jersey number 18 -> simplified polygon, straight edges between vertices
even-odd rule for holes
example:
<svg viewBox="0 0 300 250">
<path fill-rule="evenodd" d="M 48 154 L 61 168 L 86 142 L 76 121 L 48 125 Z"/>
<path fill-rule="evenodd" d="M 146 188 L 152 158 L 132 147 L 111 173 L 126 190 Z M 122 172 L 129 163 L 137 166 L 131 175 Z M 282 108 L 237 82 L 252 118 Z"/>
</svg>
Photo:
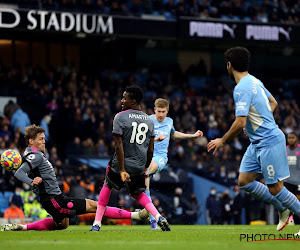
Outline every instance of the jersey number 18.
<svg viewBox="0 0 300 250">
<path fill-rule="evenodd" d="M 146 139 L 146 134 L 148 131 L 148 125 L 145 123 L 140 123 L 138 126 L 137 122 L 132 122 L 132 126 L 133 128 L 131 137 L 130 142 L 131 143 L 135 143 L 142 144 Z"/>
</svg>

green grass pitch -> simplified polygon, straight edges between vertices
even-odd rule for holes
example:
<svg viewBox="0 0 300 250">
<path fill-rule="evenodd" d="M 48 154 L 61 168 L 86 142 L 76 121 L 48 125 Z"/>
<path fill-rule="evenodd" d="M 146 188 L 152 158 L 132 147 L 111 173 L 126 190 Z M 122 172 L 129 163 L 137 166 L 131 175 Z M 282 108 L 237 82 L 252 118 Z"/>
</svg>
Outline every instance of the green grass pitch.
<svg viewBox="0 0 300 250">
<path fill-rule="evenodd" d="M 223 250 L 272 249 L 272 250 L 293 249 L 300 246 L 300 241 L 284 241 L 286 240 L 247 242 L 244 240 L 240 241 L 240 234 L 274 234 L 276 238 L 280 235 L 276 230 L 276 226 L 247 226 L 249 225 L 237 226 L 228 225 L 220 226 L 171 226 L 171 232 L 151 231 L 150 226 L 109 226 L 103 225 L 100 232 L 89 232 L 90 226 L 71 226 L 67 229 L 62 231 L 37 231 L 15 232 L 0 232 L 0 249 L 3 250 L 17 249 L 21 250 L 28 249 L 42 250 L 46 249 L 59 250 L 66 249 L 70 250 L 101 249 L 109 250 L 118 249 L 122 250 L 124 249 L 137 250 L 149 249 L 153 250 L 160 249 L 180 249 Z M 291 234 L 298 232 L 300 226 L 289 226 L 279 233 L 282 235 Z"/>
</svg>

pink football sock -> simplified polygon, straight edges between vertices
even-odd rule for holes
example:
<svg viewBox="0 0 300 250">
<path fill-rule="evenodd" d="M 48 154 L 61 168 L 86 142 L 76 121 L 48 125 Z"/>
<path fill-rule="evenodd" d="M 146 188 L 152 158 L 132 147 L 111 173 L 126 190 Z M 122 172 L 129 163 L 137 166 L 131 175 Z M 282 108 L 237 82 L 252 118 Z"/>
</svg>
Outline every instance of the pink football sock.
<svg viewBox="0 0 300 250">
<path fill-rule="evenodd" d="M 113 189 L 106 187 L 104 184 L 103 187 L 100 192 L 99 197 L 97 209 L 95 219 L 95 221 L 102 221 L 102 218 L 104 214 L 105 210 L 109 200 L 111 191 Z"/>
<path fill-rule="evenodd" d="M 45 218 L 45 219 L 32 223 L 28 224 L 27 226 L 27 230 L 36 230 L 40 231 L 45 230 L 53 230 L 54 226 L 54 223 L 52 218 Z"/>
<path fill-rule="evenodd" d="M 130 219 L 131 217 L 131 213 L 125 210 L 113 207 L 107 207 L 104 213 L 104 216 L 109 218 L 118 219 Z"/>
<path fill-rule="evenodd" d="M 144 208 L 154 216 L 155 219 L 156 217 L 159 213 L 153 204 L 145 193 L 140 193 L 142 194 L 136 195 L 131 196 L 138 201 Z"/>
</svg>

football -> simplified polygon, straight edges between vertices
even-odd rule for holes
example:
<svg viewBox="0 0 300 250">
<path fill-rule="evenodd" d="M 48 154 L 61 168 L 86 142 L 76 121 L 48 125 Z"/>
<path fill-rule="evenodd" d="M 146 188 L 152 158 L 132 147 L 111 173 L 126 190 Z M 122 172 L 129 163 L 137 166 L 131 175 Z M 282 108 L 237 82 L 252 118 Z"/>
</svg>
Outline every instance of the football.
<svg viewBox="0 0 300 250">
<path fill-rule="evenodd" d="M 20 154 L 15 150 L 10 149 L 3 152 L 3 154 L 1 156 L 0 163 L 3 168 L 8 171 L 17 170 L 20 166 L 22 162 L 22 158 Z"/>
</svg>

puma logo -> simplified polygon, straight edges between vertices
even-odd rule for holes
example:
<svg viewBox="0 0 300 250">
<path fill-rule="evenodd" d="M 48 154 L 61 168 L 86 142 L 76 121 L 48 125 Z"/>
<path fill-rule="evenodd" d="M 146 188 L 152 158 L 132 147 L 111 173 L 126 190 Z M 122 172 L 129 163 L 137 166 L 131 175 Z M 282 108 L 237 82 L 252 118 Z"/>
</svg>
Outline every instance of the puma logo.
<svg viewBox="0 0 300 250">
<path fill-rule="evenodd" d="M 231 38 L 235 38 L 234 29 L 238 26 L 235 24 L 234 23 L 230 29 L 230 26 L 226 24 L 223 24 L 223 30 L 225 30 L 230 33 Z"/>
<path fill-rule="evenodd" d="M 290 26 L 287 31 L 281 27 L 279 27 L 279 33 L 283 34 L 286 38 L 286 39 L 290 41 L 290 35 L 289 35 L 292 29 Z"/>
</svg>

